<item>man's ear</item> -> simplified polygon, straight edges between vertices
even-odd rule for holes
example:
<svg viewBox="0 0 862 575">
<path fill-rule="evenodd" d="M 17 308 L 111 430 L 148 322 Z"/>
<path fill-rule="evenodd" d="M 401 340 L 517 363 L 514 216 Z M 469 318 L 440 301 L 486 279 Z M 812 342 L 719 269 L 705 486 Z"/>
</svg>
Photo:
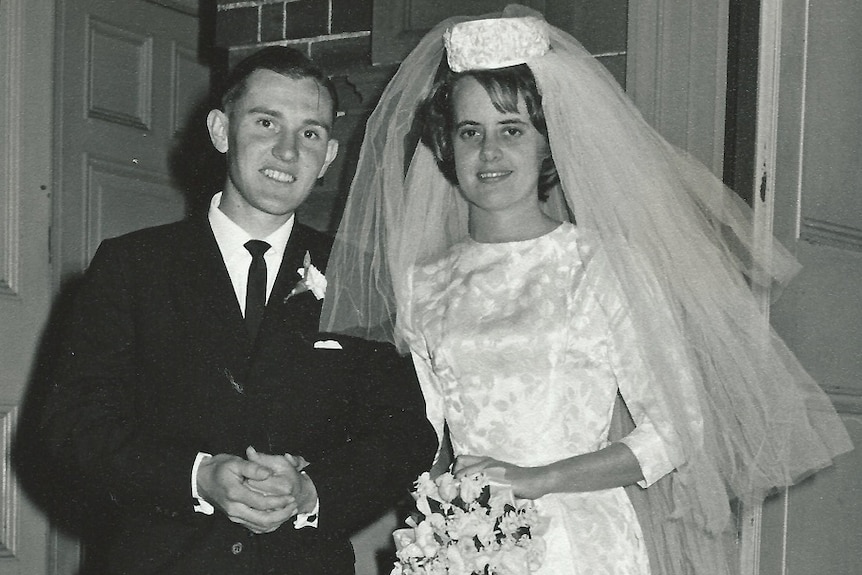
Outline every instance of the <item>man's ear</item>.
<svg viewBox="0 0 862 575">
<path fill-rule="evenodd" d="M 328 168 L 337 156 L 338 149 L 339 145 L 338 141 L 334 139 L 330 139 L 327 144 L 327 148 L 326 157 L 318 175 L 318 178 L 322 178 Z"/>
<path fill-rule="evenodd" d="M 229 147 L 228 130 L 229 119 L 227 114 L 222 111 L 217 109 L 212 109 L 207 116 L 207 125 L 210 138 L 213 145 L 220 153 L 226 153 Z"/>
</svg>

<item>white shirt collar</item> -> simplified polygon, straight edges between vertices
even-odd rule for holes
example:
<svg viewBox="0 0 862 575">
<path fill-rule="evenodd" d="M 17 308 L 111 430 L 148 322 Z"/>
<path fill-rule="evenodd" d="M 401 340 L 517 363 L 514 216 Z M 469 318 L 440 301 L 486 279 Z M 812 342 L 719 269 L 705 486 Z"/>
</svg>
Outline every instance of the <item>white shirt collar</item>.
<svg viewBox="0 0 862 575">
<path fill-rule="evenodd" d="M 236 294 L 240 307 L 244 311 L 245 294 L 247 286 L 248 268 L 252 257 L 244 245 L 249 239 L 258 239 L 268 242 L 271 247 L 264 255 L 267 271 L 267 299 L 272 291 L 287 243 L 294 227 L 295 218 L 294 214 L 279 228 L 264 238 L 254 238 L 219 209 L 222 193 L 218 192 L 211 200 L 208 212 L 208 219 Z"/>
<path fill-rule="evenodd" d="M 288 221 L 266 237 L 260 238 L 254 238 L 219 209 L 222 192 L 218 192 L 211 200 L 208 213 L 209 221 L 217 242 L 225 259 L 234 253 L 242 253 L 249 255 L 244 245 L 249 239 L 259 239 L 265 241 L 271 245 L 272 249 L 267 252 L 268 257 L 272 251 L 279 254 L 279 262 L 292 231 L 296 217 L 292 214 Z"/>
</svg>

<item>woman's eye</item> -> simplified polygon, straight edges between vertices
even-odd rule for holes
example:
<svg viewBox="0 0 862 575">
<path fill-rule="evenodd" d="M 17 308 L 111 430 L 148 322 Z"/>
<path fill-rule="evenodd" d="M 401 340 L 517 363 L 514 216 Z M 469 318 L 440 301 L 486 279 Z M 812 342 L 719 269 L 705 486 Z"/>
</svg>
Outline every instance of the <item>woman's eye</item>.
<svg viewBox="0 0 862 575">
<path fill-rule="evenodd" d="M 505 129 L 505 134 L 509 136 L 513 136 L 516 137 L 521 135 L 523 131 L 519 128 L 513 127 L 509 127 Z"/>
<path fill-rule="evenodd" d="M 478 135 L 478 131 L 474 129 L 470 128 L 471 129 L 462 129 L 458 134 L 461 139 L 470 139 L 475 137 Z"/>
</svg>

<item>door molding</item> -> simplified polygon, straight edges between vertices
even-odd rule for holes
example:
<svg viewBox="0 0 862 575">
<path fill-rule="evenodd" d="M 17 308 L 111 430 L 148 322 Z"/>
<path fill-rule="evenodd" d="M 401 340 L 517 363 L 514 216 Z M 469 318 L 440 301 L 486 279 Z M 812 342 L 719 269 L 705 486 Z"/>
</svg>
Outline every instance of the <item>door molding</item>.
<svg viewBox="0 0 862 575">
<path fill-rule="evenodd" d="M 629 2 L 626 90 L 648 122 L 673 144 L 693 154 L 720 177 L 723 169 L 729 15 L 729 0 L 633 0 Z"/>
<path fill-rule="evenodd" d="M 54 2 L 34 2 L 30 0 L 1 0 L 0 5 L 0 163 L 0 364 L 3 368 L 0 374 L 0 524 L 0 574 L 15 573 L 45 574 L 48 568 L 48 521 L 19 481 L 21 473 L 12 455 L 13 439 L 18 436 L 19 416 L 34 369 L 35 352 L 50 305 L 50 283 L 48 241 L 50 220 L 51 150 L 51 79 L 53 58 Z"/>
<path fill-rule="evenodd" d="M 19 289 L 19 243 L 20 181 L 21 145 L 22 69 L 23 65 L 22 48 L 24 28 L 24 0 L 11 0 L 0 5 L 0 77 L 5 78 L 4 86 L 0 94 L 0 158 L 0 296 L 17 298 Z"/>
<path fill-rule="evenodd" d="M 632 0 L 629 5 L 628 50 L 626 88 L 646 120 L 673 144 L 691 153 L 721 178 L 724 163 L 729 17 L 729 0 Z M 774 145 L 777 116 L 777 94 L 772 94 L 771 86 L 777 87 L 779 51 L 771 52 L 780 38 L 782 0 L 762 0 L 762 35 L 768 39 L 761 42 L 760 84 L 771 87 L 759 93 L 758 109 L 773 110 L 772 114 L 759 114 L 758 134 L 769 134 L 765 140 L 759 140 L 757 167 L 766 165 L 773 174 L 776 159 Z M 762 505 L 742 507 L 738 520 L 738 549 L 741 575 L 757 575 L 759 567 L 762 515 Z M 772 237 L 773 217 L 770 202 L 756 209 L 756 228 L 763 238 Z M 761 300 L 761 308 L 768 314 L 769 293 L 764 293 Z M 774 183 L 766 179 L 774 192 Z"/>
<path fill-rule="evenodd" d="M 755 248 L 766 257 L 770 256 L 774 236 L 784 245 L 793 247 L 804 234 L 805 223 L 801 216 L 802 178 L 806 121 L 805 117 L 808 73 L 808 45 L 810 6 L 809 0 L 761 0 L 758 57 L 757 100 L 754 169 L 754 188 L 751 193 L 754 212 Z M 747 510 L 742 526 L 740 546 L 741 575 L 757 575 L 761 568 L 761 541 L 763 506 Z M 785 489 L 776 503 L 781 514 L 780 574 L 787 574 L 788 524 L 793 490 Z M 861 397 L 853 393 L 842 394 L 826 389 L 839 413 L 859 413 Z M 760 296 L 760 306 L 765 318 L 769 318 L 771 295 L 767 287 Z M 820 232 L 828 241 L 847 241 L 846 235 L 829 228 Z M 782 198 L 780 202 L 776 199 L 777 190 L 781 190 Z M 849 237 L 850 241 L 858 242 L 857 238 Z"/>
</svg>

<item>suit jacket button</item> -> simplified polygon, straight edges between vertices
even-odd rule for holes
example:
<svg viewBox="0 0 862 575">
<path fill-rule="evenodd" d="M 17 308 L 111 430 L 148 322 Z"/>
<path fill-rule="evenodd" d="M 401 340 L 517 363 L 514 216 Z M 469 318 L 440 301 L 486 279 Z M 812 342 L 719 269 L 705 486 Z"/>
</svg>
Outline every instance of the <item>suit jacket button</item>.
<svg viewBox="0 0 862 575">
<path fill-rule="evenodd" d="M 232 545 L 231 550 L 232 554 L 237 555 L 241 553 L 243 548 L 243 544 L 241 542 L 237 542 Z"/>
</svg>

